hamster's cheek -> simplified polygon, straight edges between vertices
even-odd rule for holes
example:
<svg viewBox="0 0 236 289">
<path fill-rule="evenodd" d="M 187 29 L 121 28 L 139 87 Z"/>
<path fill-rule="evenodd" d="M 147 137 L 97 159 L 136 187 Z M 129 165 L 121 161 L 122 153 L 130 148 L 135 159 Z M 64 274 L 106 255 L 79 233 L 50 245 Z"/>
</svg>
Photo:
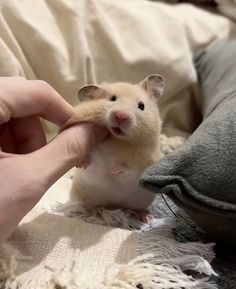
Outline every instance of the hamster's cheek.
<svg viewBox="0 0 236 289">
<path fill-rule="evenodd" d="M 110 111 L 108 111 L 105 116 L 104 119 L 105 126 L 107 126 L 109 128 L 111 125 L 111 116 Z"/>
</svg>

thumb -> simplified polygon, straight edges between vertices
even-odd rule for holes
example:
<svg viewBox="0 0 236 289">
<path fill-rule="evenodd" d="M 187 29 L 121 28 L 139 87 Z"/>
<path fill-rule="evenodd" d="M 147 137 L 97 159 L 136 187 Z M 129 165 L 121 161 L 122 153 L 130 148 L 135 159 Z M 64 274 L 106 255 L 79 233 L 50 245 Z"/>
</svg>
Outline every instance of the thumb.
<svg viewBox="0 0 236 289">
<path fill-rule="evenodd" d="M 85 158 L 95 144 L 103 140 L 107 136 L 108 132 L 105 128 L 96 126 L 92 124 L 86 123 L 76 125 L 68 129 L 63 131 L 49 143 L 45 146 L 38 150 L 28 155 L 30 159 L 31 164 L 31 168 L 36 172 L 40 172 L 41 183 L 45 185 L 45 189 L 47 189 L 61 177 L 65 173 Z"/>
</svg>

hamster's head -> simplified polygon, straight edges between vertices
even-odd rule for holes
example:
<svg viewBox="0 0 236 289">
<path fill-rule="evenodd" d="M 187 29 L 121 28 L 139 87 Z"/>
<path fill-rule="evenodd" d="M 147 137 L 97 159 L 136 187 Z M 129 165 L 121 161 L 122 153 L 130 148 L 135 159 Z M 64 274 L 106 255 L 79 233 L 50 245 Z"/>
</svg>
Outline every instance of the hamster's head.
<svg viewBox="0 0 236 289">
<path fill-rule="evenodd" d="M 81 88 L 78 94 L 79 101 L 90 101 L 103 98 L 106 100 L 105 105 L 106 109 L 102 119 L 102 124 L 108 127 L 114 137 L 122 139 L 137 140 L 141 138 L 145 138 L 150 135 L 160 130 L 161 124 L 158 107 L 158 101 L 162 94 L 164 84 L 163 79 L 160 75 L 154 74 L 144 79 L 143 81 L 138 84 L 131 84 L 122 82 L 112 83 L 104 83 L 98 86 L 92 85 L 86 86 Z"/>
</svg>

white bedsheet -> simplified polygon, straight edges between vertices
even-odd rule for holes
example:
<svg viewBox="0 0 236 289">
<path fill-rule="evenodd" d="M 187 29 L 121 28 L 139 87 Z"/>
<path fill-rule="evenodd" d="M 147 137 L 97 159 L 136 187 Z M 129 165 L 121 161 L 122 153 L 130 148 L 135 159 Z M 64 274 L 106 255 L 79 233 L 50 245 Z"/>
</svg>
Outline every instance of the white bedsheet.
<svg viewBox="0 0 236 289">
<path fill-rule="evenodd" d="M 185 4 L 173 5 L 142 0 L 102 0 L 98 1 L 92 0 L 20 0 L 0 0 L 0 76 L 12 76 L 21 75 L 31 79 L 43 79 L 47 81 L 53 86 L 72 104 L 76 103 L 76 92 L 81 85 L 94 82 L 111 81 L 121 80 L 135 82 L 140 80 L 150 73 L 159 73 L 164 76 L 166 85 L 165 94 L 160 102 L 162 115 L 168 132 L 184 134 L 191 133 L 195 127 L 199 118 L 199 97 L 193 92 L 193 88 L 196 83 L 196 75 L 192 60 L 193 53 L 199 49 L 224 39 L 228 39 L 235 35 L 235 25 L 223 16 L 215 15 L 190 5 Z"/>
</svg>

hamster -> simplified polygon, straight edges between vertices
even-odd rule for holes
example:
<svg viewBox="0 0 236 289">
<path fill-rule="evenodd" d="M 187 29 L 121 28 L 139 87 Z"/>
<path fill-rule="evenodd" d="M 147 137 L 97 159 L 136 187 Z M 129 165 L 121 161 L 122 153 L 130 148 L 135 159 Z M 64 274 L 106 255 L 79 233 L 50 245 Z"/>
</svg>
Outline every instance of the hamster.
<svg viewBox="0 0 236 289">
<path fill-rule="evenodd" d="M 70 195 L 72 201 L 82 201 L 90 206 L 99 207 L 132 209 L 144 212 L 153 200 L 155 195 L 151 192 L 139 186 L 139 179 L 143 171 L 149 166 L 157 162 L 160 157 L 160 146 L 161 120 L 158 107 L 158 101 L 163 92 L 164 83 L 163 78 L 159 75 L 155 74 L 150 75 L 141 82 L 137 84 L 132 84 L 123 82 L 111 83 L 103 83 L 100 85 L 88 85 L 81 88 L 78 93 L 79 104 L 75 109 L 74 116 L 69 121 L 69 125 L 81 122 L 90 121 L 107 127 L 110 132 L 109 137 L 101 143 L 96 146 L 88 159 L 81 163 L 81 168 L 76 169 Z"/>
</svg>

